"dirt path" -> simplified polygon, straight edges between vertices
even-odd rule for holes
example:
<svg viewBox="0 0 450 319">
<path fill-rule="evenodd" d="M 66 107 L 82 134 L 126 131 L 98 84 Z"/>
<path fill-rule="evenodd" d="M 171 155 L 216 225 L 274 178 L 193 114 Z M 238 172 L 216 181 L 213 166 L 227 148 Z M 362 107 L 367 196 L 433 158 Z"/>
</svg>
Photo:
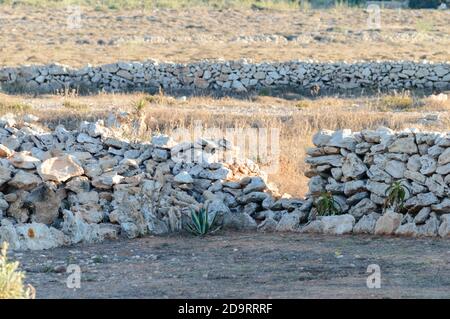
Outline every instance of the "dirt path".
<svg viewBox="0 0 450 319">
<path fill-rule="evenodd" d="M 27 270 L 27 281 L 36 287 L 38 298 L 278 298 L 406 298 L 413 297 L 450 298 L 450 241 L 440 239 L 423 239 L 385 238 L 354 236 L 335 237 L 289 234 L 222 233 L 205 239 L 192 238 L 186 235 L 177 235 L 166 237 L 150 237 L 132 240 L 124 240 L 62 248 L 46 251 L 13 253 L 11 257 L 20 261 L 23 269 Z M 78 264 L 81 268 L 81 288 L 76 290 L 67 288 L 65 267 L 69 264 Z M 381 289 L 368 289 L 366 285 L 368 264 L 378 264 L 381 268 Z"/>
</svg>

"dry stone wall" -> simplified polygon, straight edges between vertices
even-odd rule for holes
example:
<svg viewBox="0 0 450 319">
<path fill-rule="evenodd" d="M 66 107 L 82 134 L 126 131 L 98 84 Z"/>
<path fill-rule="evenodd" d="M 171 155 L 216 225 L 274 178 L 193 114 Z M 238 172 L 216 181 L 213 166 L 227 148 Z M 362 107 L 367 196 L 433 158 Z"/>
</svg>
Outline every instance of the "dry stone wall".
<svg viewBox="0 0 450 319">
<path fill-rule="evenodd" d="M 48 93 L 71 88 L 83 91 L 125 91 L 157 89 L 161 87 L 173 90 L 218 90 L 242 92 L 269 87 L 279 87 L 288 86 L 306 90 L 315 89 L 329 90 L 370 89 L 418 89 L 441 90 L 450 89 L 450 63 L 410 62 L 395 61 L 346 63 L 342 62 L 330 62 L 298 61 L 254 63 L 241 60 L 239 61 L 205 61 L 187 64 L 171 63 L 161 63 L 153 61 L 139 62 L 121 62 L 98 66 L 88 66 L 78 69 L 56 64 L 37 66 L 7 67 L 0 69 L 0 87 L 7 91 L 26 91 Z"/>
<path fill-rule="evenodd" d="M 450 236 L 450 133 L 422 132 L 413 129 L 400 132 L 395 132 L 387 128 L 380 128 L 376 130 L 364 130 L 360 132 L 353 132 L 349 130 L 332 131 L 324 130 L 316 134 L 313 139 L 315 147 L 308 150 L 309 157 L 305 160 L 312 167 L 306 174 L 310 177 L 309 186 L 310 198 L 316 198 L 325 192 L 331 193 L 345 215 L 339 216 L 325 217 L 325 221 L 319 217 L 304 228 L 308 231 L 326 231 L 331 227 L 331 232 L 344 233 L 357 233 L 420 236 L 437 236 L 446 237 Z M 406 192 L 404 211 L 400 213 L 384 208 L 387 191 L 394 181 L 400 181 Z M 310 215 L 316 214 L 314 207 Z M 342 228 L 336 231 L 337 226 Z"/>
<path fill-rule="evenodd" d="M 149 234 L 157 235 L 182 231 L 190 219 L 191 211 L 206 206 L 211 219 L 226 229 L 257 231 L 290 231 L 302 233 L 403 235 L 408 236 L 450 236 L 450 134 L 414 131 L 394 132 L 384 127 L 374 131 L 321 131 L 314 136 L 315 147 L 308 150 L 307 162 L 312 168 L 305 174 L 310 177 L 309 192 L 305 199 L 293 198 L 286 194 L 281 195 L 254 162 L 241 158 L 239 149 L 223 138 L 199 138 L 195 140 L 176 143 L 167 135 L 157 135 L 142 143 L 126 139 L 122 131 L 130 121 L 129 114 L 122 112 L 96 122 L 82 122 L 77 130 L 70 131 L 60 125 L 50 130 L 38 124 L 35 116 L 29 114 L 20 119 L 10 113 L 0 118 L 0 243 L 7 240 L 13 249 L 45 249 L 85 242 L 89 243 L 124 237 L 133 238 Z M 404 214 L 383 209 L 386 190 L 392 182 L 399 180 L 408 189 Z M 342 211 L 334 216 L 318 216 L 316 208 L 317 197 L 324 192 L 331 193 Z"/>
<path fill-rule="evenodd" d="M 190 219 L 191 211 L 207 206 L 211 221 L 216 215 L 216 222 L 225 229 L 275 231 L 281 219 L 304 206 L 304 200 L 284 198 L 267 181 L 265 175 L 252 161 L 240 159 L 239 150 L 223 138 L 210 139 L 204 138 L 175 144 L 168 135 L 153 136 L 148 142 L 134 142 L 121 137 L 120 130 L 130 118 L 125 112 L 95 123 L 83 122 L 77 130 L 69 131 L 61 125 L 50 131 L 36 123 L 37 118 L 31 115 L 19 119 L 10 113 L 0 118 L 0 242 L 9 241 L 11 249 L 46 249 L 83 242 L 99 242 L 105 239 L 115 239 L 122 236 L 132 238 L 148 234 L 159 235 L 183 230 Z"/>
</svg>

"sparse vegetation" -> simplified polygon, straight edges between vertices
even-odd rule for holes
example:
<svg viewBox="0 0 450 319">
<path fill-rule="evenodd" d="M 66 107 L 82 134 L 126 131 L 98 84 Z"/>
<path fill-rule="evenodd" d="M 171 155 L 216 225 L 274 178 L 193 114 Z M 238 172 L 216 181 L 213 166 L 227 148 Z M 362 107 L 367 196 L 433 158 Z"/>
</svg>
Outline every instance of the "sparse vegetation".
<svg viewBox="0 0 450 319">
<path fill-rule="evenodd" d="M 312 104 L 311 105 L 310 101 L 306 100 L 300 100 L 295 104 L 296 108 L 301 110 L 310 108 Z"/>
<path fill-rule="evenodd" d="M 21 102 L 12 102 L 12 103 L 0 101 L 0 113 L 2 114 L 11 112 L 14 113 L 23 113 L 28 112 L 33 108 L 29 104 Z"/>
<path fill-rule="evenodd" d="M 85 111 L 89 110 L 89 106 L 86 104 L 71 100 L 64 100 L 62 104 L 64 108 L 76 111 Z"/>
<path fill-rule="evenodd" d="M 104 0 L 100 1 L 84 0 L 64 0 L 56 1 L 34 0 L 0 0 L 0 4 L 11 5 L 25 5 L 41 7 L 57 7 L 73 5 L 77 5 L 85 7 L 91 7 L 99 11 L 105 10 L 136 9 L 152 9 L 156 8 L 173 9 L 180 9 L 196 7 L 207 7 L 217 9 L 242 8 L 269 9 L 285 10 L 290 9 L 298 9 L 301 5 L 299 1 L 293 0 L 205 0 Z"/>
<path fill-rule="evenodd" d="M 381 106 L 380 104 L 382 110 L 407 110 L 412 108 L 416 105 L 413 98 L 409 93 L 405 92 L 406 93 L 399 94 L 387 95 L 383 97 L 382 96 L 381 102 Z"/>
<path fill-rule="evenodd" d="M 328 192 L 324 192 L 319 195 L 317 199 L 316 198 L 315 206 L 317 210 L 317 214 L 320 216 L 338 215 L 342 212 L 341 208 L 339 204 L 335 199 L 332 193 Z"/>
<path fill-rule="evenodd" d="M 135 100 L 132 105 L 134 112 L 138 117 L 142 116 L 145 109 L 148 105 L 148 101 L 144 98 L 140 98 L 136 100 Z"/>
<path fill-rule="evenodd" d="M 384 209 L 390 208 L 394 210 L 394 212 L 400 213 L 403 209 L 404 208 L 404 204 L 408 189 L 407 188 L 402 182 L 403 181 L 394 181 L 389 187 L 386 191 L 386 197 L 384 205 Z"/>
<path fill-rule="evenodd" d="M 3 242 L 0 253 L 0 299 L 34 299 L 35 295 L 35 289 L 31 286 L 25 287 L 23 281 L 25 277 L 25 273 L 18 270 L 19 264 L 18 262 L 10 262 L 7 257 L 7 253 L 8 245 L 6 242 Z"/>
</svg>

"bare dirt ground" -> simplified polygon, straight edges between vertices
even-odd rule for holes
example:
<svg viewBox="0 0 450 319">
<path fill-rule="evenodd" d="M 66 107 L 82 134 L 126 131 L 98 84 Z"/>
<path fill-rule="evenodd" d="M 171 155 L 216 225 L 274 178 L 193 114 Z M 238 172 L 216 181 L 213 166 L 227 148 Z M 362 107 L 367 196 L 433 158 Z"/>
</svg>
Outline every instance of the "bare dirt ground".
<svg viewBox="0 0 450 319">
<path fill-rule="evenodd" d="M 122 60 L 138 60 L 153 59 L 186 62 L 218 58 L 233 59 L 248 58 L 258 61 L 266 60 L 277 61 L 314 59 L 319 60 L 413 60 L 426 59 L 434 61 L 450 61 L 448 46 L 450 42 L 450 13 L 437 10 L 404 10 L 382 9 L 380 29 L 368 24 L 369 14 L 365 9 L 342 7 L 317 10 L 256 10 L 241 8 L 222 10 L 207 8 L 159 9 L 146 8 L 133 10 L 121 9 L 111 10 L 99 8 L 65 6 L 53 7 L 49 5 L 40 7 L 0 5 L 0 65 L 40 64 L 57 62 L 73 66 L 81 66 L 90 63 L 94 65 Z"/>
<path fill-rule="evenodd" d="M 431 239 L 416 239 L 356 236 L 342 236 L 336 237 L 293 234 L 271 234 L 226 232 L 202 239 L 186 235 L 177 235 L 105 242 L 101 244 L 81 245 L 47 251 L 14 253 L 12 257 L 20 261 L 23 269 L 27 271 L 27 281 L 37 289 L 37 298 L 450 298 L 450 247 L 447 240 Z M 81 288 L 76 290 L 67 288 L 65 266 L 75 263 L 81 267 Z M 371 264 L 379 264 L 381 271 L 381 289 L 367 289 L 367 267 Z"/>
</svg>

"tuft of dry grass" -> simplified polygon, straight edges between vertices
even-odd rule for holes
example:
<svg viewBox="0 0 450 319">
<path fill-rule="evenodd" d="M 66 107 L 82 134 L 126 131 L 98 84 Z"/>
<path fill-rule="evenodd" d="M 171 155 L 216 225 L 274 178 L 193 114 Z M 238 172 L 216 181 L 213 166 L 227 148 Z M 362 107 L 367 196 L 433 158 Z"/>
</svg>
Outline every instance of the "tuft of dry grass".
<svg viewBox="0 0 450 319">
<path fill-rule="evenodd" d="M 67 109 L 80 112 L 85 112 L 89 110 L 90 109 L 89 105 L 88 105 L 84 103 L 80 103 L 76 101 L 72 100 L 65 99 L 62 103 L 62 106 Z"/>
<path fill-rule="evenodd" d="M 11 96 L 4 94 L 0 93 L 0 115 L 2 115 L 8 113 L 22 114 L 27 113 L 32 111 L 32 105 L 26 101 L 25 100 L 25 99 L 21 97 Z"/>
<path fill-rule="evenodd" d="M 35 289 L 31 286 L 25 287 L 23 281 L 25 277 L 25 273 L 18 270 L 19 264 L 18 262 L 10 262 L 7 257 L 8 244 L 4 241 L 0 250 L 0 299 L 35 299 Z"/>
<path fill-rule="evenodd" d="M 306 100 L 299 100 L 295 105 L 300 110 L 309 108 L 313 105 L 312 104 L 310 101 Z"/>
<path fill-rule="evenodd" d="M 413 98 L 409 93 L 405 92 L 406 93 L 399 94 L 395 94 L 383 96 L 381 99 L 380 108 L 382 110 L 408 110 L 413 108 L 416 106 L 415 102 Z"/>
</svg>

